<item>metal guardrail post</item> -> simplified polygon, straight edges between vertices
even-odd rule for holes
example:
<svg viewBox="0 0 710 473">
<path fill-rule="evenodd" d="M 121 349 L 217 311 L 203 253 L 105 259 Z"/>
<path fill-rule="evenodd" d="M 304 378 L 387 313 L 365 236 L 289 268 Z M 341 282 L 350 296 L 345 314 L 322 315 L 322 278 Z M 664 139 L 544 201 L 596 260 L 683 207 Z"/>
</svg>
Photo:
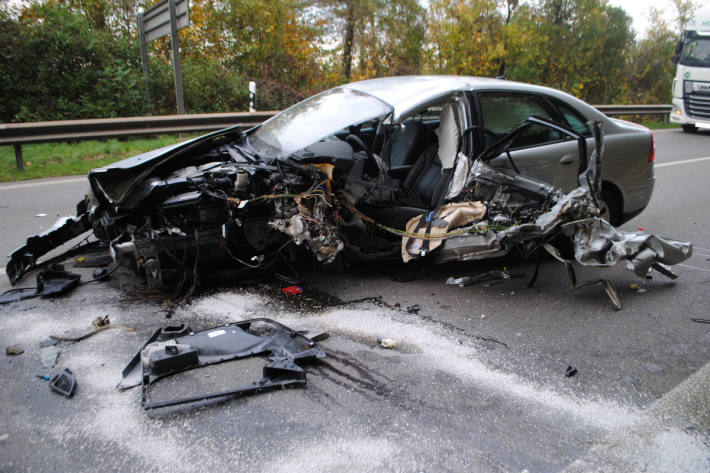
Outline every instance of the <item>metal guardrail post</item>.
<svg viewBox="0 0 710 473">
<path fill-rule="evenodd" d="M 22 153 L 22 148 L 20 144 L 14 144 L 13 146 L 14 148 L 16 160 L 16 164 L 19 171 L 23 172 L 24 170 L 24 163 Z"/>
</svg>

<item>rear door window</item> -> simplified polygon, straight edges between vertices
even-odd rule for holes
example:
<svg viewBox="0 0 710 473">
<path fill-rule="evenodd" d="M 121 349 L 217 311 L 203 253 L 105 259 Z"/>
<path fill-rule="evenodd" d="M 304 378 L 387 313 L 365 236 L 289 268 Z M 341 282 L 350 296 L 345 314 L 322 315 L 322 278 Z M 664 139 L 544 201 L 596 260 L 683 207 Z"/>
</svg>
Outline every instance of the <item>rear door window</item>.
<svg viewBox="0 0 710 473">
<path fill-rule="evenodd" d="M 483 127 L 493 132 L 499 137 L 511 132 L 521 125 L 532 115 L 550 120 L 559 121 L 557 114 L 539 95 L 533 94 L 502 92 L 483 92 L 478 94 L 478 100 Z M 557 131 L 541 125 L 534 124 L 517 138 L 512 145 L 512 149 L 548 144 L 564 140 L 564 136 Z M 493 142 L 493 135 L 485 135 L 486 146 Z"/>
<path fill-rule="evenodd" d="M 582 136 L 588 137 L 592 135 L 591 131 L 587 123 L 588 120 L 578 111 L 569 105 L 557 99 L 550 97 L 550 99 L 557 108 L 566 121 L 565 125 L 569 127 Z"/>
</svg>

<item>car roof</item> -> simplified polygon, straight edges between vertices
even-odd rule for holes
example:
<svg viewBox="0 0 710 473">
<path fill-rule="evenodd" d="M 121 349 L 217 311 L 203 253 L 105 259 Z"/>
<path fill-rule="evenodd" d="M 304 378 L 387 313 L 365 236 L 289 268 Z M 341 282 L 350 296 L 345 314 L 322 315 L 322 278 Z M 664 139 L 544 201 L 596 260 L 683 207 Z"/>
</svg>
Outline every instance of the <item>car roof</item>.
<svg viewBox="0 0 710 473">
<path fill-rule="evenodd" d="M 372 79 L 343 85 L 339 88 L 356 90 L 376 97 L 392 106 L 394 110 L 393 121 L 397 121 L 428 106 L 446 99 L 464 91 L 490 90 L 529 92 L 547 94 L 572 105 L 590 119 L 606 119 L 605 115 L 584 102 L 570 95 L 558 90 L 540 86 L 505 80 L 466 76 L 429 75 L 430 76 L 402 76 Z"/>
</svg>

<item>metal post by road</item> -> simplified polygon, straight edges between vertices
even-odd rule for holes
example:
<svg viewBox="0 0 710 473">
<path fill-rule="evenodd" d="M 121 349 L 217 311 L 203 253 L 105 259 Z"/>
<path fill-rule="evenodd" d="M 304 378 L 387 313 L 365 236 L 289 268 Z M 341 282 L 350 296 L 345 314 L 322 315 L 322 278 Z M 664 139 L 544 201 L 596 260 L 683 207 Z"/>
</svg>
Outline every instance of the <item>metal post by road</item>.
<svg viewBox="0 0 710 473">
<path fill-rule="evenodd" d="M 255 112 L 256 110 L 256 84 L 254 81 L 250 81 L 248 86 L 249 90 L 249 112 Z"/>
<path fill-rule="evenodd" d="M 146 108 L 148 115 L 152 115 L 152 108 L 150 92 L 149 69 L 147 51 L 147 46 L 145 38 L 145 33 L 143 17 L 143 13 L 138 14 L 139 40 L 141 49 L 142 65 L 145 81 Z"/>
<path fill-rule="evenodd" d="M 177 111 L 180 115 L 185 114 L 184 106 L 183 91 L 180 58 L 178 36 L 177 31 L 177 18 L 175 0 L 169 0 L 171 40 L 174 70 L 174 79 L 176 91 Z"/>
<path fill-rule="evenodd" d="M 22 148 L 20 144 L 15 144 L 13 145 L 14 149 L 16 158 L 16 164 L 19 171 L 24 171 L 24 165 L 22 153 Z"/>
</svg>

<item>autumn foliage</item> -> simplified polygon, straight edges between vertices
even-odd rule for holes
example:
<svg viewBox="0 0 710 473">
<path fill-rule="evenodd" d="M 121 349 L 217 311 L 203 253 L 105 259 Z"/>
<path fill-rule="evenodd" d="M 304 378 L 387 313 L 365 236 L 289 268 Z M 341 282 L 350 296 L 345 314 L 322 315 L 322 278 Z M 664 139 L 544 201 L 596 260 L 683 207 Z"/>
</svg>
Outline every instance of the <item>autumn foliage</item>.
<svg viewBox="0 0 710 473">
<path fill-rule="evenodd" d="M 409 74 L 457 74 L 504 78 L 557 87 L 593 103 L 668 103 L 673 72 L 672 55 L 677 34 L 656 12 L 648 35 L 638 40 L 626 12 L 600 0 L 315 0 L 190 0 L 191 27 L 179 31 L 186 111 L 190 113 L 245 111 L 248 105 L 248 80 L 258 83 L 257 109 L 276 111 L 323 90 L 342 83 L 374 77 Z M 39 0 L 19 5 L 0 0 L 0 122 L 144 115 L 148 109 L 137 38 L 136 14 L 150 7 L 151 1 L 111 0 Z M 151 106 L 153 115 L 176 113 L 169 38 L 162 38 L 149 44 Z"/>
</svg>

